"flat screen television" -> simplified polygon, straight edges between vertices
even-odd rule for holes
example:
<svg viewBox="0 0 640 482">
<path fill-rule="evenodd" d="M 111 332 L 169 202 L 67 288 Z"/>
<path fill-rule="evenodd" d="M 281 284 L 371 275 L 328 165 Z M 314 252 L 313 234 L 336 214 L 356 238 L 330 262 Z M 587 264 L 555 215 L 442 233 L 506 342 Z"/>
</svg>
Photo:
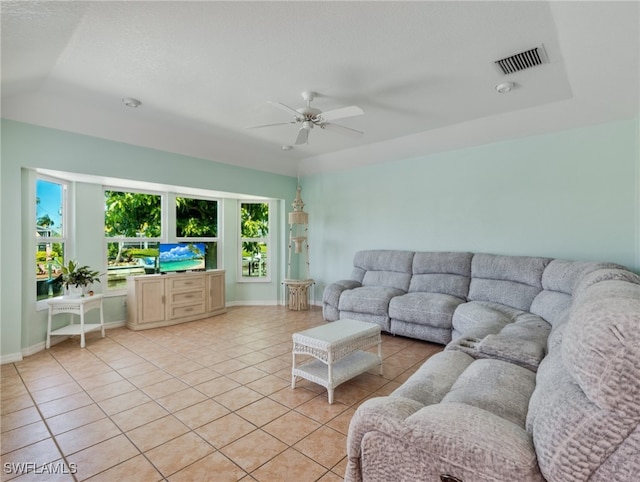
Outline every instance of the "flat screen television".
<svg viewBox="0 0 640 482">
<path fill-rule="evenodd" d="M 159 246 L 159 270 L 161 273 L 190 271 L 199 270 L 205 270 L 205 243 L 161 243 Z"/>
</svg>

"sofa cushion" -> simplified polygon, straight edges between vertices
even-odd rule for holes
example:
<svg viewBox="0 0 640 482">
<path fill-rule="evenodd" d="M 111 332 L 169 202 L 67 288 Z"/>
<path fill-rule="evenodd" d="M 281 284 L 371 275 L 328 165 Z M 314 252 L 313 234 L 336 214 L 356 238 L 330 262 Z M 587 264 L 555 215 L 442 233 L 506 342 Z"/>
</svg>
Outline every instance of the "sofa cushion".
<svg viewBox="0 0 640 482">
<path fill-rule="evenodd" d="M 443 398 L 442 403 L 460 403 L 483 409 L 513 423 L 524 430 L 529 399 L 535 387 L 535 373 L 522 367 L 501 360 L 485 359 L 480 359 L 475 361 L 460 375 L 447 395 Z"/>
<path fill-rule="evenodd" d="M 409 292 L 425 292 L 446 294 L 466 300 L 470 283 L 472 253 L 460 252 L 417 252 L 414 257 L 412 270 L 413 274 L 409 288 Z"/>
<path fill-rule="evenodd" d="M 488 334 L 492 334 L 499 333 L 506 325 L 515 321 L 518 316 L 524 312 L 504 305 L 496 303 L 475 301 L 461 304 L 457 307 L 452 318 L 452 324 L 458 334 L 466 337 L 475 338 L 482 338 Z"/>
<path fill-rule="evenodd" d="M 547 266 L 544 271 L 542 278 L 542 286 L 543 290 L 536 296 L 531 305 L 530 311 L 541 316 L 550 323 L 554 324 L 559 321 L 570 306 L 572 301 L 572 295 L 579 281 L 587 273 L 608 266 L 615 266 L 608 263 L 579 262 L 554 259 Z"/>
<path fill-rule="evenodd" d="M 574 377 L 588 398 L 600 408 L 617 412 L 640 421 L 640 349 L 640 284 L 617 280 L 607 280 L 587 287 L 581 295 L 581 302 L 575 306 L 570 315 L 562 346 L 563 359 L 568 370 Z"/>
<path fill-rule="evenodd" d="M 485 301 L 494 302 L 523 310 L 528 311 L 534 299 L 542 289 L 541 279 L 545 268 L 550 261 L 548 258 L 516 256 L 503 256 L 487 254 L 477 254 L 473 256 L 471 280 L 468 299 L 474 301 Z"/>
<path fill-rule="evenodd" d="M 414 254 L 412 251 L 386 250 L 368 250 L 357 252 L 354 256 L 354 272 L 352 277 L 362 282 L 362 286 L 377 286 L 395 288 L 399 289 L 405 292 L 408 290 L 411 278 L 412 263 Z"/>
<path fill-rule="evenodd" d="M 390 300 L 394 297 L 404 294 L 405 292 L 396 288 L 380 286 L 365 286 L 344 291 L 339 299 L 339 311 L 357 312 L 388 316 L 389 304 Z"/>
<path fill-rule="evenodd" d="M 391 319 L 395 319 L 443 328 L 451 328 L 452 317 L 455 310 L 464 300 L 449 295 L 436 293 L 412 292 L 391 299 L 389 306 L 389 315 Z"/>
<path fill-rule="evenodd" d="M 414 400 L 424 405 L 439 403 L 448 392 L 461 374 L 474 362 L 473 358 L 466 354 L 458 351 L 442 351 L 432 356 L 397 389 L 389 396 L 394 397 L 401 397 Z"/>
</svg>

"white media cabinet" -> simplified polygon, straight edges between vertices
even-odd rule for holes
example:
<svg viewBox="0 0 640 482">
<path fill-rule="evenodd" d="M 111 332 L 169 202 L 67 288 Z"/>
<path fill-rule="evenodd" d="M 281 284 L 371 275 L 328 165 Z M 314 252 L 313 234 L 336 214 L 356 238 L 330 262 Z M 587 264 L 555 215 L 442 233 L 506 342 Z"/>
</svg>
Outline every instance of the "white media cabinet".
<svg viewBox="0 0 640 482">
<path fill-rule="evenodd" d="M 139 330 L 167 326 L 214 316 L 226 312 L 225 299 L 225 270 L 210 270 L 208 271 L 163 274 L 127 277 L 127 327 L 133 330 Z"/>
</svg>

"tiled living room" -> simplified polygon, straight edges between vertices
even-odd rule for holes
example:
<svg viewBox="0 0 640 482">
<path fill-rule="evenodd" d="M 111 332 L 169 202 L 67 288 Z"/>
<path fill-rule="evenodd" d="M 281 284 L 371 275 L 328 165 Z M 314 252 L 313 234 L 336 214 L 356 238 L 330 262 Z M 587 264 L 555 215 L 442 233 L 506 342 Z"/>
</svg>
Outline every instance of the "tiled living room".
<svg viewBox="0 0 640 482">
<path fill-rule="evenodd" d="M 290 311 L 285 307 L 231 307 L 226 314 L 185 324 L 140 331 L 119 328 L 107 330 L 105 339 L 98 332 L 88 333 L 86 349 L 79 349 L 79 337 L 73 337 L 14 364 L 2 364 L 2 467 L 28 460 L 39 466 L 30 476 L 3 472 L 2 480 L 183 481 L 213 480 L 217 481 L 256 480 L 334 481 L 343 480 L 346 461 L 346 433 L 353 412 L 366 398 L 391 393 L 429 357 L 443 348 L 439 345 L 407 338 L 383 335 L 384 376 L 372 370 L 336 387 L 334 403 L 329 405 L 324 387 L 299 379 L 295 389 L 291 388 L 292 334 L 325 323 L 317 306 L 308 311 Z"/>
</svg>

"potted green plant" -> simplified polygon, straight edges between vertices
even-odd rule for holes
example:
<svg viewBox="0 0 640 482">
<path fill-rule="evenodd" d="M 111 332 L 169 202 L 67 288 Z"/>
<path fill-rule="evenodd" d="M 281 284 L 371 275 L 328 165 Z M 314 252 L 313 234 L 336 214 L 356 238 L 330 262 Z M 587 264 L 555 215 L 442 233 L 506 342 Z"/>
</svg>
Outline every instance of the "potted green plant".
<svg viewBox="0 0 640 482">
<path fill-rule="evenodd" d="M 61 277 L 64 286 L 68 291 L 69 295 L 73 297 L 79 297 L 84 295 L 85 289 L 95 282 L 100 282 L 99 271 L 95 271 L 86 265 L 82 265 L 78 262 L 70 259 L 67 264 L 60 263 Z"/>
</svg>

